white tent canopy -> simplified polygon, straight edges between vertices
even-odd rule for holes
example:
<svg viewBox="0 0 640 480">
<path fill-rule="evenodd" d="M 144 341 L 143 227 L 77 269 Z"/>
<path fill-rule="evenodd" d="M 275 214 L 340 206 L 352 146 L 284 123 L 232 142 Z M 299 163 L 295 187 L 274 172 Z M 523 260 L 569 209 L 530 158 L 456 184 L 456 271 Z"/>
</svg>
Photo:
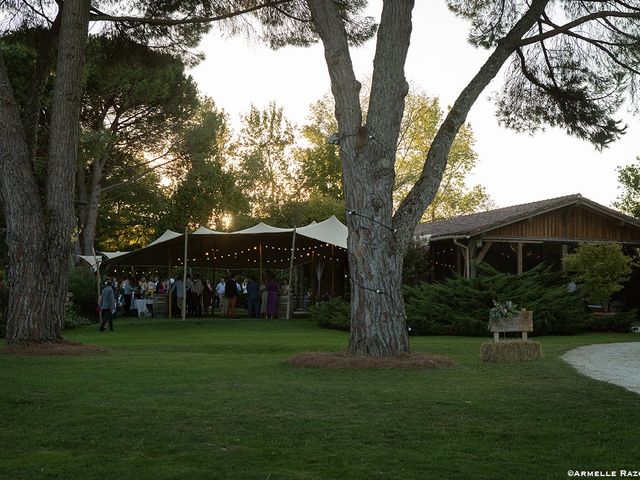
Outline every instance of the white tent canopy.
<svg viewBox="0 0 640 480">
<path fill-rule="evenodd" d="M 332 216 L 325 221 L 318 223 L 314 222 L 311 224 L 297 229 L 297 234 L 323 242 L 325 242 L 339 247 L 345 249 L 347 248 L 347 238 L 348 232 L 347 227 L 338 220 L 335 216 Z"/>
<path fill-rule="evenodd" d="M 234 232 L 221 232 L 202 227 L 191 233 L 183 234 L 168 230 L 147 246 L 131 252 L 102 252 L 106 262 L 113 265 L 158 266 L 162 265 L 179 266 L 184 265 L 184 244 L 187 240 L 188 266 L 197 267 L 230 268 L 287 268 L 291 258 L 293 228 L 281 228 L 270 226 L 262 222 L 252 227 Z M 296 265 L 316 258 L 332 258 L 337 255 L 343 255 L 347 245 L 347 227 L 333 216 L 322 222 L 314 222 L 306 226 L 295 229 L 297 239 L 293 255 Z"/>
</svg>

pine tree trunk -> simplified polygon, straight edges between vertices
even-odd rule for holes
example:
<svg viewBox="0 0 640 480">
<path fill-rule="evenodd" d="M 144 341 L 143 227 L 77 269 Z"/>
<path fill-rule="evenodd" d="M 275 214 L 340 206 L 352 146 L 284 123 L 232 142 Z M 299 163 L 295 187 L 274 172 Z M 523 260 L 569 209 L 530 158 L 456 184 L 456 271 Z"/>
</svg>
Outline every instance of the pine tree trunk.
<svg viewBox="0 0 640 480">
<path fill-rule="evenodd" d="M 396 247 L 392 232 L 361 217 L 354 218 L 352 214 L 350 220 L 351 226 L 349 240 L 349 263 L 351 282 L 351 331 L 349 345 L 350 352 L 355 354 L 377 356 L 393 355 L 410 351 L 409 347 L 406 323 L 406 316 L 402 294 L 402 267 L 403 253 Z"/>
<path fill-rule="evenodd" d="M 44 242 L 46 232 L 44 222 L 44 214 L 27 145 L 23 126 L 9 82 L 4 62 L 0 56 L 0 144 L 4 145 L 0 153 L 0 191 L 6 225 L 6 234 L 9 293 L 7 312 L 6 341 L 11 343 L 32 338 L 45 340 L 53 340 L 59 337 L 60 330 L 46 320 L 45 297 L 39 293 L 48 288 L 46 248 Z"/>
<path fill-rule="evenodd" d="M 64 317 L 74 218 L 73 200 L 83 73 L 84 51 L 87 34 L 89 11 L 89 0 L 66 0 L 63 5 L 59 51 L 53 98 L 45 205 L 41 201 L 29 155 L 26 138 L 4 66 L 0 63 L 0 140 L 3 146 L 0 158 L 0 165 L 3 173 L 0 187 L 6 222 L 9 272 L 9 302 L 7 312 L 7 344 L 24 341 L 49 342 L 61 338 L 61 328 Z"/>
<path fill-rule="evenodd" d="M 95 159 L 92 170 L 91 185 L 89 190 L 88 203 L 86 206 L 86 214 L 82 228 L 82 247 L 84 255 L 93 255 L 98 213 L 104 162 L 102 157 Z"/>
</svg>

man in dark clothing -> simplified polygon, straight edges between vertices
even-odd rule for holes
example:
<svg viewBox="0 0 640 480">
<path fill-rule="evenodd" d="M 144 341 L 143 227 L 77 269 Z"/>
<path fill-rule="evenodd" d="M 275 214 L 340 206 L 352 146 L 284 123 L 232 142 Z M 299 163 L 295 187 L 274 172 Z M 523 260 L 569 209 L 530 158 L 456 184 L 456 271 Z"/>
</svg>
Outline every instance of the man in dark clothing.
<svg viewBox="0 0 640 480">
<path fill-rule="evenodd" d="M 227 300 L 227 309 L 225 313 L 225 317 L 236 318 L 235 309 L 238 291 L 238 287 L 234 275 L 231 275 L 226 282 L 225 287 L 225 296 Z"/>
<path fill-rule="evenodd" d="M 102 291 L 100 300 L 100 304 L 102 319 L 99 329 L 100 332 L 104 332 L 106 323 L 108 322 L 110 330 L 113 331 L 113 315 L 116 309 L 116 300 L 114 290 L 112 287 L 112 282 L 108 281 L 105 287 Z"/>
<path fill-rule="evenodd" d="M 258 318 L 260 310 L 259 303 L 259 285 L 252 276 L 249 282 L 248 282 L 246 287 L 247 293 L 247 304 L 248 313 L 251 318 Z"/>
</svg>

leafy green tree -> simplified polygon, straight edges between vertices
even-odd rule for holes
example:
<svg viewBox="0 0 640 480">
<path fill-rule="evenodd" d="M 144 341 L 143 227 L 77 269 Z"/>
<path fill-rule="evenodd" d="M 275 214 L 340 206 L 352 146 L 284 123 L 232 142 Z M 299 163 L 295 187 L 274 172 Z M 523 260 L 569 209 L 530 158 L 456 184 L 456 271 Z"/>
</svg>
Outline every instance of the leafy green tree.
<svg viewBox="0 0 640 480">
<path fill-rule="evenodd" d="M 295 152 L 296 161 L 299 165 L 302 188 L 311 195 L 317 194 L 343 200 L 343 194 L 341 164 L 338 150 L 335 145 L 328 142 L 332 134 L 338 130 L 333 111 L 333 99 L 326 94 L 324 97 L 310 105 L 309 123 L 303 126 L 301 130 L 302 137 L 309 146 L 302 148 L 297 148 Z"/>
<path fill-rule="evenodd" d="M 169 194 L 166 189 L 160 188 L 161 177 L 160 172 L 153 170 L 142 175 L 133 176 L 132 171 L 128 168 L 112 168 L 105 182 L 105 189 L 101 198 L 97 215 L 95 244 L 98 251 L 123 251 L 135 249 L 146 245 L 157 235 L 161 220 L 166 213 L 169 202 Z M 144 156 L 140 155 L 122 162 L 123 165 L 139 165 L 138 171 L 143 171 L 145 167 Z M 118 188 L 109 189 L 112 185 Z"/>
<path fill-rule="evenodd" d="M 296 159 L 300 166 L 303 188 L 309 192 L 316 192 L 336 198 L 343 198 L 342 175 L 338 149 L 327 140 L 338 130 L 333 112 L 334 106 L 332 98 L 327 95 L 310 106 L 309 123 L 302 128 L 302 135 L 309 146 L 296 150 Z M 399 205 L 421 175 L 422 160 L 428 153 L 438 128 L 443 121 L 443 113 L 437 98 L 432 98 L 421 92 L 407 94 L 396 154 L 395 169 L 396 174 L 393 196 L 395 206 Z M 443 178 L 437 193 L 422 218 L 427 221 L 472 213 L 490 208 L 492 203 L 484 187 L 480 185 L 468 187 L 465 180 L 477 163 L 477 155 L 473 148 L 475 142 L 471 127 L 467 123 L 461 127 L 451 148 Z M 364 92 L 364 105 L 369 96 Z"/>
<path fill-rule="evenodd" d="M 331 197 L 316 195 L 312 195 L 308 199 L 300 200 L 290 200 L 280 205 L 274 206 L 268 206 L 265 212 L 270 224 L 280 227 L 298 227 L 310 224 L 314 221 L 318 222 L 323 221 L 334 215 L 343 223 L 345 220 L 345 213 L 344 202 L 340 199 Z"/>
<path fill-rule="evenodd" d="M 217 110 L 210 100 L 202 105 L 177 148 L 177 153 L 187 161 L 186 172 L 177 182 L 168 200 L 167 212 L 160 222 L 162 231 L 166 228 L 180 231 L 186 226 L 213 226 L 221 230 L 224 225 L 225 219 L 248 211 L 249 205 L 241 190 L 236 184 L 236 176 L 225 168 L 229 146 L 229 134 L 225 115 Z"/>
<path fill-rule="evenodd" d="M 625 255 L 620 244 L 606 243 L 599 244 L 595 243 L 581 243 L 575 253 L 568 255 L 564 260 L 566 267 L 589 301 L 603 305 L 607 311 L 611 296 L 622 289 L 625 283 L 630 277 L 632 270 L 632 259 Z"/>
<path fill-rule="evenodd" d="M 427 156 L 438 129 L 442 122 L 443 116 L 438 99 L 429 97 L 423 93 L 409 93 L 405 100 L 405 107 L 395 162 L 396 178 L 393 195 L 395 204 L 398 206 L 421 176 L 422 159 Z M 478 160 L 477 155 L 473 148 L 475 142 L 472 130 L 468 124 L 464 124 L 458 132 L 450 149 L 445 170 L 437 193 L 422 217 L 423 222 L 473 213 L 490 208 L 492 203 L 484 187 L 480 185 L 468 187 L 465 180 L 476 165 Z"/>
<path fill-rule="evenodd" d="M 46 0 L 35 2 L 0 2 L 4 32 L 36 27 L 44 29 L 29 81 L 27 105 L 22 109 L 17 100 L 5 66 L 4 55 L 0 56 L 0 140 L 4 152 L 0 157 L 0 202 L 5 220 L 9 270 L 9 297 L 7 313 L 7 342 L 34 341 L 56 341 L 61 336 L 69 271 L 69 260 L 76 221 L 74 213 L 74 178 L 78 161 L 79 131 L 85 52 L 90 22 L 100 22 L 103 32 L 124 35 L 138 42 L 182 54 L 194 61 L 199 57 L 186 54 L 185 48 L 195 47 L 213 23 L 220 22 L 231 32 L 258 30 L 239 15 L 251 15 L 264 27 L 257 35 L 275 47 L 291 44 L 305 45 L 315 40 L 316 34 L 311 23 L 298 21 L 308 15 L 304 2 L 279 0 L 241 0 L 229 2 L 183 0 L 174 2 L 109 2 L 85 0 Z M 349 22 L 347 35 L 353 43 L 360 43 L 372 35 L 374 28 L 370 19 L 358 19 L 356 15 L 366 3 L 359 0 L 341 5 L 339 14 Z M 36 163 L 42 113 L 52 81 L 51 105 L 41 167 Z M 131 14 L 119 15 L 124 8 Z"/>
<path fill-rule="evenodd" d="M 640 219 L 640 156 L 637 160 L 637 164 L 633 164 L 618 168 L 618 180 L 622 187 L 623 191 L 614 204 L 615 207 L 636 218 Z"/>
<path fill-rule="evenodd" d="M 261 111 L 252 106 L 248 114 L 242 116 L 242 128 L 233 147 L 238 166 L 234 171 L 237 183 L 251 206 L 251 215 L 257 218 L 266 218 L 268 208 L 276 208 L 294 196 L 293 188 L 294 178 L 292 155 L 294 140 L 294 127 L 285 117 L 282 109 L 272 102 L 265 110 Z"/>
<path fill-rule="evenodd" d="M 109 192 L 139 181 L 141 177 L 160 167 L 167 173 L 171 163 L 177 164 L 180 157 L 173 144 L 178 141 L 184 127 L 195 114 L 199 102 L 194 82 L 185 74 L 183 60 L 122 38 L 93 37 L 89 40 L 87 48 L 87 78 L 81 120 L 83 130 L 80 161 L 76 177 L 80 244 L 83 254 L 90 255 L 93 249 L 101 195 L 104 189 Z"/>
</svg>

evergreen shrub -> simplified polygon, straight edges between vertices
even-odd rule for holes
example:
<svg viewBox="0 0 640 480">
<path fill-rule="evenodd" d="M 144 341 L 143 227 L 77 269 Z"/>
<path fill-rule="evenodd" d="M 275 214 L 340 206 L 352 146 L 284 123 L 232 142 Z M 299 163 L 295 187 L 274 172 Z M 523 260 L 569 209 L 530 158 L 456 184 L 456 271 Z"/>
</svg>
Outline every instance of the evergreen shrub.
<svg viewBox="0 0 640 480">
<path fill-rule="evenodd" d="M 78 326 L 88 325 L 92 323 L 92 320 L 89 318 L 78 314 L 74 305 L 68 305 L 65 311 L 65 317 L 63 325 L 63 330 L 68 330 L 80 327 Z"/>
<path fill-rule="evenodd" d="M 632 311 L 607 314 L 592 314 L 585 322 L 583 328 L 584 331 L 593 332 L 604 332 L 627 333 L 631 331 L 631 326 L 639 319 L 638 310 L 630 310 Z"/>
<path fill-rule="evenodd" d="M 493 305 L 494 300 L 500 302 L 512 301 L 520 308 L 533 311 L 534 327 L 533 335 L 566 334 L 574 334 L 583 331 L 590 315 L 585 308 L 584 298 L 577 292 L 567 292 L 565 276 L 542 265 L 519 275 L 500 273 L 485 264 L 479 264 L 477 268 L 478 274 L 476 278 L 467 280 L 460 276 L 453 277 L 442 283 L 422 284 L 415 287 L 405 287 L 404 293 L 409 327 L 415 335 L 455 335 L 486 336 L 488 331 L 489 312 Z"/>
<path fill-rule="evenodd" d="M 350 304 L 343 299 L 338 297 L 327 301 L 321 302 L 309 308 L 311 314 L 311 318 L 317 322 L 321 326 L 326 328 L 350 331 Z"/>
<path fill-rule="evenodd" d="M 585 308 L 586 302 L 580 292 L 568 292 L 566 286 L 566 278 L 562 272 L 556 272 L 542 265 L 519 275 L 498 272 L 486 264 L 479 264 L 477 268 L 477 278 L 467 280 L 460 276 L 455 276 L 442 283 L 422 284 L 404 287 L 404 296 L 407 315 L 407 324 L 413 335 L 443 335 L 488 336 L 489 313 L 494 303 L 511 301 L 520 308 L 533 311 L 534 328 L 533 335 L 559 335 L 576 334 L 585 331 L 628 331 L 636 314 L 625 315 L 604 320 L 597 319 Z M 350 326 L 349 303 L 339 298 L 310 307 L 311 317 L 323 327 L 349 331 Z"/>
<path fill-rule="evenodd" d="M 75 313 L 79 316 L 95 320 L 99 317 L 96 310 L 98 297 L 96 279 L 90 268 L 86 268 L 83 266 L 79 266 L 70 270 L 68 289 L 72 294 L 72 300 Z"/>
</svg>

